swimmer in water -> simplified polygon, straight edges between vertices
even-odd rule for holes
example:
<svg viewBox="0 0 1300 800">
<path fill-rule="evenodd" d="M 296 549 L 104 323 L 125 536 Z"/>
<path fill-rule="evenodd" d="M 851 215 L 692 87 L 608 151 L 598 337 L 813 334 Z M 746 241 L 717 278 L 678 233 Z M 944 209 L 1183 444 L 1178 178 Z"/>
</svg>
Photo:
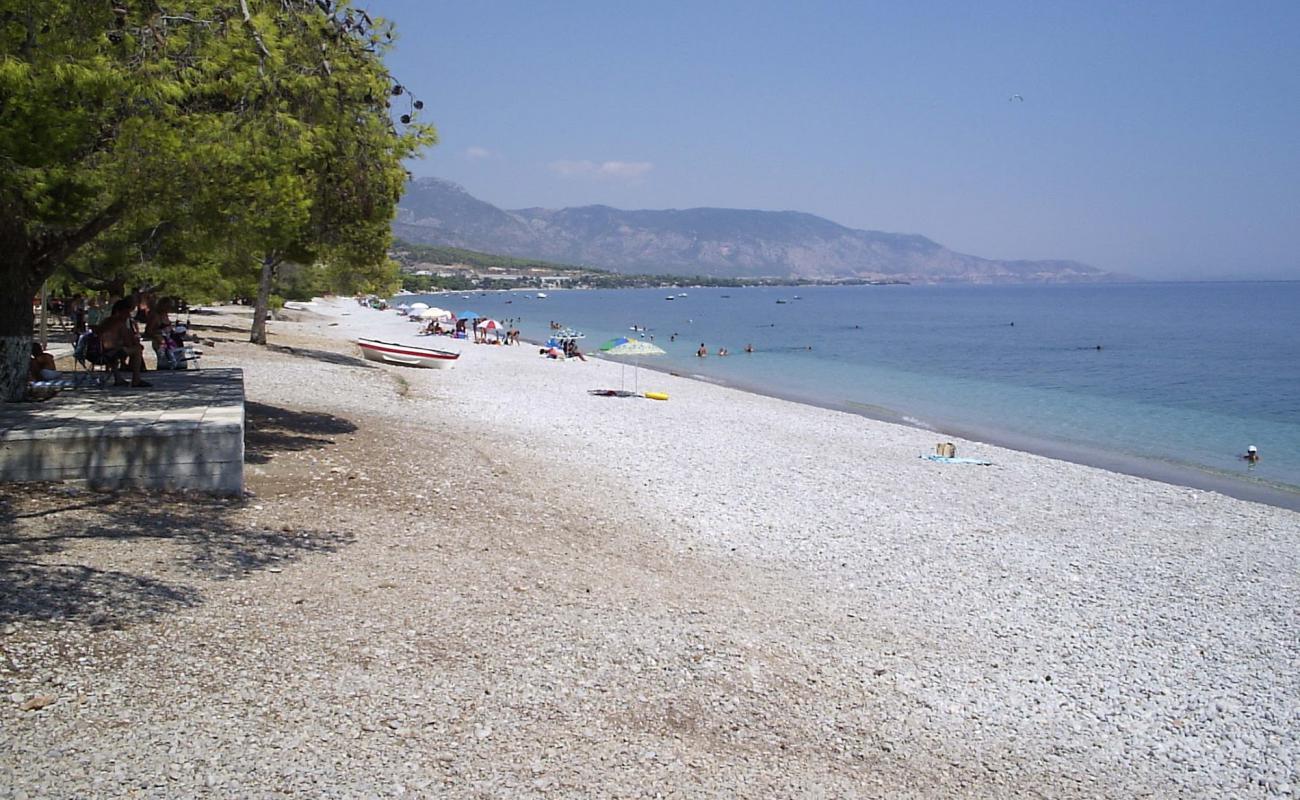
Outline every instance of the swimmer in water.
<svg viewBox="0 0 1300 800">
<path fill-rule="evenodd" d="M 1249 445 L 1247 451 L 1240 457 L 1242 458 L 1252 465 L 1258 462 L 1260 459 L 1256 445 Z"/>
</svg>

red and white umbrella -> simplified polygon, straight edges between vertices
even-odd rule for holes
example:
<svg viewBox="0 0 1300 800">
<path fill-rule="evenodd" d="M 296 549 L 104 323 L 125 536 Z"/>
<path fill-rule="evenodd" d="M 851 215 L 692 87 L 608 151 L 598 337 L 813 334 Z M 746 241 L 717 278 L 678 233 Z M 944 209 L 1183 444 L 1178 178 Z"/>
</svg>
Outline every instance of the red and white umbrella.
<svg viewBox="0 0 1300 800">
<path fill-rule="evenodd" d="M 476 327 L 483 330 L 495 330 L 500 329 L 504 326 L 499 322 L 493 319 L 487 319 L 478 323 Z"/>
</svg>

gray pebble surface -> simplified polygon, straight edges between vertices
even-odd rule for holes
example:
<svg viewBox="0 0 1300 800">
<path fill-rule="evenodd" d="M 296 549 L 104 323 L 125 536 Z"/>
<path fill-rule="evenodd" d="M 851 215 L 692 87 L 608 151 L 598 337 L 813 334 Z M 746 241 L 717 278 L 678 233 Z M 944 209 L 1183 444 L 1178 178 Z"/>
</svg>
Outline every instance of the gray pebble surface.
<svg viewBox="0 0 1300 800">
<path fill-rule="evenodd" d="M 933 449 L 935 435 L 665 375 L 640 376 L 671 401 L 591 397 L 585 389 L 618 383 L 618 363 L 556 363 L 527 357 L 527 348 L 469 347 L 454 371 L 418 371 L 363 363 L 343 337 L 350 330 L 390 331 L 393 317 L 337 305 L 273 326 L 274 349 L 246 346 L 236 318 L 195 318 L 216 341 L 206 361 L 245 367 L 249 402 L 248 498 L 90 493 L 59 485 L 0 488 L 0 797 L 1293 797 L 1300 789 L 1300 618 L 1296 611 L 1300 514 L 960 440 L 959 452 L 992 458 L 993 468 L 934 465 L 915 456 Z"/>
</svg>

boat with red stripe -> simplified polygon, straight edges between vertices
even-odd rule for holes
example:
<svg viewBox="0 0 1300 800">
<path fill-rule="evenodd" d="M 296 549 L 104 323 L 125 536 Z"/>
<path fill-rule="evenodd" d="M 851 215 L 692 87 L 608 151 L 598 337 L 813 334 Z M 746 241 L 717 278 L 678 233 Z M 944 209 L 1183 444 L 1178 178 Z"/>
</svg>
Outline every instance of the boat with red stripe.
<svg viewBox="0 0 1300 800">
<path fill-rule="evenodd" d="M 461 353 L 365 338 L 358 338 L 357 343 L 366 359 L 403 365 L 439 369 L 448 369 L 454 366 Z"/>
</svg>

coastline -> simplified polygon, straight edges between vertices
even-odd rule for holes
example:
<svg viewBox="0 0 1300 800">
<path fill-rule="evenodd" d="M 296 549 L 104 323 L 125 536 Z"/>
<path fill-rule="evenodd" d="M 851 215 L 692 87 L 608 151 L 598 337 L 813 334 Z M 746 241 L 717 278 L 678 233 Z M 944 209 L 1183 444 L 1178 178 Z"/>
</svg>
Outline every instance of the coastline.
<svg viewBox="0 0 1300 800">
<path fill-rule="evenodd" d="M 904 411 L 880 407 L 867 408 L 858 404 L 825 402 L 797 394 L 773 391 L 756 384 L 682 372 L 642 360 L 640 368 L 648 371 L 823 409 L 851 414 L 879 422 L 906 427 L 1034 455 L 1185 488 L 1214 492 L 1245 501 L 1259 503 L 1293 511 L 1300 511 L 1300 489 L 1264 481 L 1252 481 L 1238 476 L 1214 473 L 1194 465 L 1166 462 L 1155 459 L 1002 430 L 937 421 L 922 425 Z M 542 342 L 522 337 L 522 343 L 540 347 Z M 611 361 L 598 353 L 588 353 L 588 357 Z"/>
<path fill-rule="evenodd" d="M 1045 295 L 1033 304 L 1017 293 L 994 292 L 989 299 L 968 292 L 949 303 L 956 311 L 947 320 L 958 331 L 971 331 L 978 343 L 966 345 L 981 366 L 990 366 L 989 379 L 972 378 L 969 369 L 945 361 L 947 349 L 934 352 L 935 331 L 922 313 L 944 297 L 906 295 L 900 302 L 909 325 L 892 326 L 881 305 L 893 307 L 877 293 L 825 293 L 808 298 L 823 317 L 862 323 L 879 353 L 852 340 L 844 353 L 834 349 L 858 332 L 822 333 L 818 358 L 801 360 L 779 351 L 774 358 L 707 360 L 697 365 L 680 346 L 661 341 L 669 356 L 642 360 L 645 369 L 691 376 L 716 384 L 897 423 L 927 427 L 942 433 L 1295 510 L 1300 508 L 1300 463 L 1295 456 L 1300 431 L 1287 415 L 1288 377 L 1295 367 L 1272 369 L 1259 366 L 1273 356 L 1240 355 L 1230 365 L 1221 361 L 1233 346 L 1205 349 L 1206 362 L 1197 374 L 1176 346 L 1147 348 L 1143 331 L 1120 326 L 1100 338 L 1108 343 L 1104 361 L 1066 346 L 1074 335 L 1047 325 L 1047 339 L 1037 347 L 1035 335 L 1070 296 L 1032 288 Z M 701 333 L 709 342 L 747 340 L 740 332 L 749 313 L 771 312 L 770 297 L 757 292 L 745 301 L 716 301 L 716 292 L 691 296 L 692 310 L 671 324 L 655 316 L 664 306 L 634 293 L 611 292 L 569 297 L 553 307 L 480 299 L 489 315 L 526 314 L 533 324 L 553 315 L 580 322 L 597 340 L 627 334 L 625 320 L 659 324 L 661 335 L 716 312 L 724 320 Z M 1274 378 L 1253 392 L 1243 392 L 1219 378 L 1200 381 L 1196 374 L 1222 376 L 1251 368 Z M 1129 292 L 1097 299 L 1101 307 L 1132 310 L 1153 298 Z M 1253 469 L 1237 456 L 1248 443 L 1260 444 L 1265 460 Z M 982 325 L 989 316 L 1019 318 L 1022 324 L 1004 344 L 1005 326 Z M 1276 324 L 1260 340 L 1273 343 L 1257 352 L 1274 353 L 1280 345 Z M 1010 369 L 1023 358 L 1025 377 L 1004 381 L 1000 369 Z M 1091 312 L 1075 325 L 1105 326 L 1106 316 Z M 913 354 L 917 370 L 890 359 L 900 352 Z M 1194 325 L 1168 329 L 1173 342 L 1195 330 Z M 754 339 L 760 350 L 782 351 L 790 348 Z M 1198 301 L 1200 291 L 1185 287 L 1179 299 Z M 1235 286 L 1226 295 L 1251 294 L 1245 287 Z M 841 379 L 834 364 L 841 359 L 848 368 Z M 1147 358 L 1155 359 L 1163 368 L 1144 367 Z M 534 341 L 545 338 L 545 331 L 531 330 Z M 1229 303 L 1208 306 L 1220 315 Z M 839 330 L 833 326 L 817 325 L 819 331 Z M 1115 313 L 1127 320 L 1145 316 Z M 1063 373 L 1055 383 L 1052 370 Z"/>
<path fill-rule="evenodd" d="M 940 436 L 949 436 L 1057 460 L 1182 487 L 1214 492 L 1250 502 L 1260 503 L 1293 511 L 1300 511 L 1300 490 L 1281 484 L 1251 480 L 1228 474 L 1218 474 L 1193 465 L 1168 462 L 1146 457 L 1089 447 L 1076 443 L 1062 442 L 1010 431 L 950 423 L 940 420 L 925 424 L 919 423 L 905 411 L 879 407 L 868 408 L 856 404 L 825 402 L 793 393 L 774 392 L 757 385 L 700 375 L 686 374 L 644 362 L 640 366 L 648 370 L 811 406 L 860 416 L 876 421 L 928 431 Z"/>
<path fill-rule="evenodd" d="M 931 796 L 1095 798 L 1128 796 L 1287 797 L 1294 785 L 1300 741 L 1290 718 L 1300 696 L 1293 646 L 1300 632 L 1292 598 L 1300 591 L 1300 514 L 960 439 L 959 453 L 992 459 L 992 467 L 926 462 L 935 433 L 648 370 L 639 383 L 669 401 L 590 396 L 590 388 L 616 387 L 633 367 L 610 360 L 549 362 L 530 347 L 455 345 L 465 353 L 453 370 L 418 370 L 361 360 L 356 335 L 420 343 L 396 316 L 333 301 L 271 326 L 269 348 L 248 346 L 244 328 L 195 319 L 218 344 L 204 359 L 245 369 L 249 415 L 247 481 L 256 496 L 234 504 L 151 496 L 94 498 L 31 487 L 0 504 L 14 531 L 5 617 L 4 693 L 13 698 L 54 695 L 53 705 L 25 712 L 15 698 L 0 720 L 14 769 L 0 776 L 30 793 L 90 796 L 260 796 L 270 791 L 343 796 Z"/>
</svg>

